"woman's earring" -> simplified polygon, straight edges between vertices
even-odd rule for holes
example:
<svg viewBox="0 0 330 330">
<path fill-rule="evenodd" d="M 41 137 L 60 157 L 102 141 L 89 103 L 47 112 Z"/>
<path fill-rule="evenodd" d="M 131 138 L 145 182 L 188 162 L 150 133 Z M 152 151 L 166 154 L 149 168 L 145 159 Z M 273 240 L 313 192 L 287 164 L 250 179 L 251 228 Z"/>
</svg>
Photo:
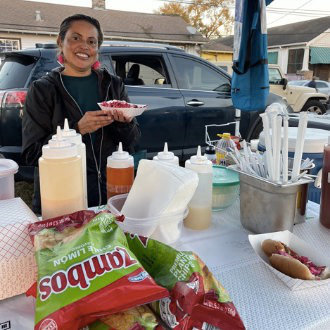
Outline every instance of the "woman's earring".
<svg viewBox="0 0 330 330">
<path fill-rule="evenodd" d="M 58 63 L 62 65 L 64 64 L 64 59 L 62 54 L 60 54 L 57 58 Z"/>
<path fill-rule="evenodd" d="M 97 61 L 92 65 L 92 69 L 94 69 L 95 70 L 100 68 L 101 67 L 101 63 L 98 61 Z"/>
</svg>

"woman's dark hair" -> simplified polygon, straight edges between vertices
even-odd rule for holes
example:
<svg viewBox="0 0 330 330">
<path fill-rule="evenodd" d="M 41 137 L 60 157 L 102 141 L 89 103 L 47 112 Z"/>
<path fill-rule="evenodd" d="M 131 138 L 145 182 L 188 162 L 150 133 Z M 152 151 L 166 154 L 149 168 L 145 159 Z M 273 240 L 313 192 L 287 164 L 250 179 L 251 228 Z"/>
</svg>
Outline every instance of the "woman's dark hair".
<svg viewBox="0 0 330 330">
<path fill-rule="evenodd" d="M 98 47 L 100 47 L 103 41 L 103 33 L 101 29 L 99 21 L 93 17 L 81 14 L 75 14 L 64 19 L 61 24 L 60 27 L 59 36 L 61 40 L 62 41 L 63 41 L 67 32 L 71 26 L 72 23 L 76 21 L 85 21 L 91 24 L 97 29 L 98 33 Z"/>
</svg>

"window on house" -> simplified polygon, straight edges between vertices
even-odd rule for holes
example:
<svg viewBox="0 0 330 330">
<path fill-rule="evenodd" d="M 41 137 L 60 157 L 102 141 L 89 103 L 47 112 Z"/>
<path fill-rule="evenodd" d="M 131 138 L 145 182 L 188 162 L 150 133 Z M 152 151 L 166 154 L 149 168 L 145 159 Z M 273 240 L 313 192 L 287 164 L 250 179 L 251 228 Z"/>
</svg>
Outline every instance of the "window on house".
<svg viewBox="0 0 330 330">
<path fill-rule="evenodd" d="M 4 53 L 5 52 L 19 50 L 20 48 L 20 39 L 12 39 L 0 38 L 0 53 Z"/>
<path fill-rule="evenodd" d="M 278 64 L 278 52 L 268 52 L 268 63 L 271 64 Z"/>
<path fill-rule="evenodd" d="M 289 50 L 288 63 L 288 68 L 287 73 L 294 73 L 294 75 L 298 71 L 302 69 L 304 53 L 304 49 L 291 49 L 293 50 Z"/>
</svg>

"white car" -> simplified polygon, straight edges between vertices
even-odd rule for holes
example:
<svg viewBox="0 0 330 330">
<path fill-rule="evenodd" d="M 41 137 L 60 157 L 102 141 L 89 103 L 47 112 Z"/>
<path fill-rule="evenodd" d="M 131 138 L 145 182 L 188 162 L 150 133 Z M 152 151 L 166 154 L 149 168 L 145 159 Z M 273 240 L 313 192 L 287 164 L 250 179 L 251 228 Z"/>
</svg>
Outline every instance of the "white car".
<svg viewBox="0 0 330 330">
<path fill-rule="evenodd" d="M 326 81 L 322 80 L 315 80 L 316 84 L 316 87 L 318 91 L 325 94 L 330 95 L 330 83 Z M 307 86 L 310 81 L 311 80 L 294 80 L 287 83 L 290 85 L 303 86 Z"/>
<path fill-rule="evenodd" d="M 289 85 L 287 80 L 284 76 L 279 66 L 271 64 L 269 66 L 269 82 L 270 92 L 271 92 L 285 98 L 293 110 L 293 112 L 297 112 L 304 111 L 313 112 L 320 115 L 325 113 L 327 109 L 327 103 L 329 99 L 329 94 L 322 93 L 321 91 L 305 86 L 301 86 L 290 84 Z"/>
</svg>

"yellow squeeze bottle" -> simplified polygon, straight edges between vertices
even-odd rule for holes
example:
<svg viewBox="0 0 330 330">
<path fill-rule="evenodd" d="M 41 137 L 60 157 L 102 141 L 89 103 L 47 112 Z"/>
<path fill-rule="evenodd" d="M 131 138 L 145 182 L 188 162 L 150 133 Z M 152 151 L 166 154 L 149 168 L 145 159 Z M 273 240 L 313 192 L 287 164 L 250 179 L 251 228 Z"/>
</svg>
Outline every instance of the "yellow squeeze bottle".
<svg viewBox="0 0 330 330">
<path fill-rule="evenodd" d="M 69 142 L 68 140 L 62 138 L 61 130 L 58 125 L 56 137 L 48 142 L 48 144 L 43 146 L 42 151 L 42 155 L 39 159 L 39 165 L 40 187 L 42 215 L 43 220 L 70 213 L 84 209 L 85 200 L 84 196 L 82 166 L 81 158 L 78 154 L 77 145 Z"/>
</svg>

